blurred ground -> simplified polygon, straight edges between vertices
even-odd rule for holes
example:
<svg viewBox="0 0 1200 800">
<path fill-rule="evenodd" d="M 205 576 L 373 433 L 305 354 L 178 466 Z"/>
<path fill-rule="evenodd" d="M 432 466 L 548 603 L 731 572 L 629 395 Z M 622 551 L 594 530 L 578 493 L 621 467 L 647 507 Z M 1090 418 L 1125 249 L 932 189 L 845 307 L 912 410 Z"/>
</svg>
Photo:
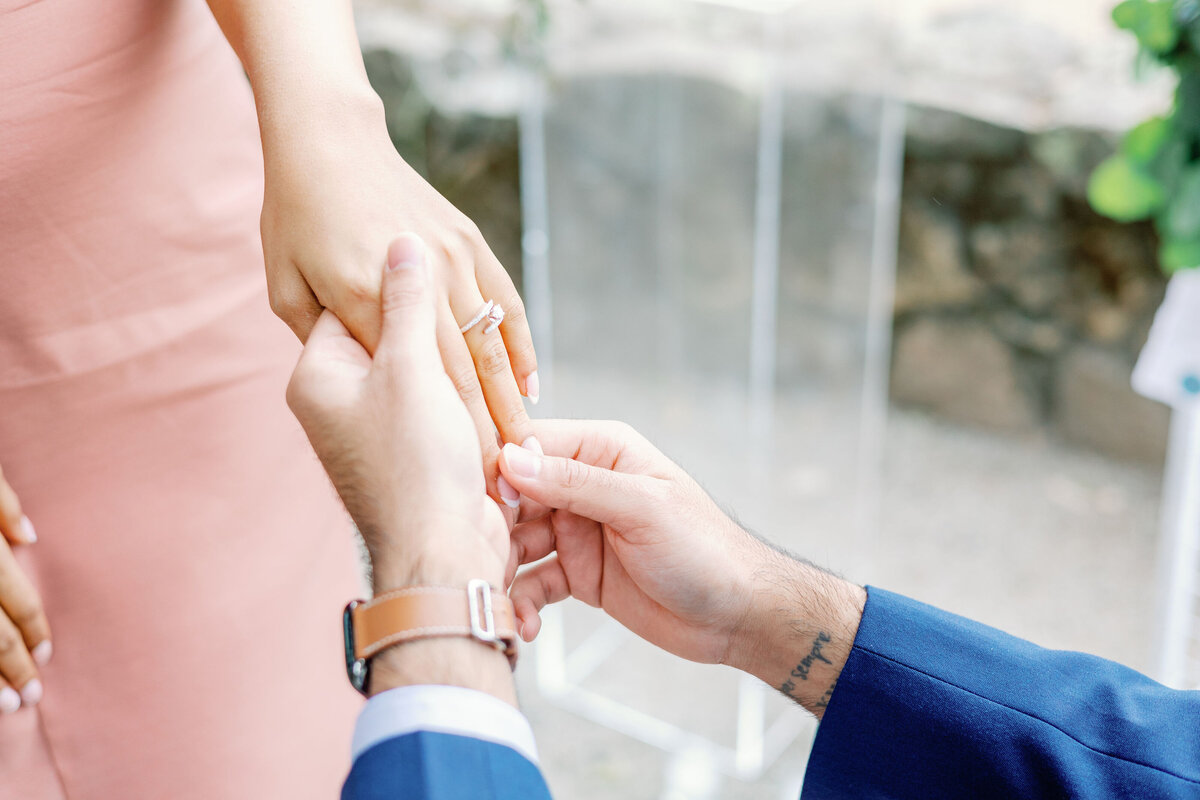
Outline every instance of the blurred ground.
<svg viewBox="0 0 1200 800">
<path fill-rule="evenodd" d="M 880 533 L 871 582 L 996 626 L 1049 647 L 1088 651 L 1142 670 L 1148 669 L 1159 474 L 1154 468 L 1109 460 L 1040 438 L 1021 439 L 962 429 L 916 413 L 892 410 L 887 432 Z M 663 797 L 796 798 L 808 743 L 803 738 L 791 746 L 761 781 L 751 785 L 725 777 L 713 792 L 666 791 L 666 761 L 655 749 L 565 712 L 538 695 L 534 681 L 534 659 L 528 651 L 520 675 L 523 706 L 535 726 L 546 774 L 557 796 L 579 800 L 621 797 L 625 800 L 650 800 Z M 823 541 L 820 530 L 802 531 L 803 553 L 817 560 L 836 543 Z M 700 473 L 714 466 L 696 463 L 694 453 L 688 466 Z M 780 519 L 776 524 L 803 527 L 803 521 Z M 718 498 L 736 510 L 737 498 Z"/>
</svg>

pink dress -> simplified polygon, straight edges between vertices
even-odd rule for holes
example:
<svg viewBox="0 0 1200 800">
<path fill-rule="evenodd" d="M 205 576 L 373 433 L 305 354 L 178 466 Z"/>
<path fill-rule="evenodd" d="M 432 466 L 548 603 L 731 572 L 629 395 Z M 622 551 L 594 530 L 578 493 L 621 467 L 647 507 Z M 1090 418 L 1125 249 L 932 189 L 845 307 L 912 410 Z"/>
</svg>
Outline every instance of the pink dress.
<svg viewBox="0 0 1200 800">
<path fill-rule="evenodd" d="M 54 635 L 55 657 L 43 673 L 46 694 L 40 706 L 0 718 L 0 799 L 42 800 L 334 798 L 348 765 L 349 736 L 358 701 L 344 679 L 340 650 L 340 608 L 357 590 L 356 556 L 348 521 L 282 397 L 299 345 L 268 308 L 258 231 L 263 172 L 252 100 L 246 80 L 202 0 L 0 0 L 0 463 L 39 531 L 39 543 L 19 550 L 20 561 L 42 593 Z"/>
</svg>

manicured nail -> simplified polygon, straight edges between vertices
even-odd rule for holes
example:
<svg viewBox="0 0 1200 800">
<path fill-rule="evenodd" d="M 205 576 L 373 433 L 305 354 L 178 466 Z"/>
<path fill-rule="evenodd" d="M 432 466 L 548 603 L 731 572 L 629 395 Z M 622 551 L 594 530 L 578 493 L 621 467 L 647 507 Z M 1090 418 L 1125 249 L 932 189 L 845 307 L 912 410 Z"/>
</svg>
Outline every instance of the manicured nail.
<svg viewBox="0 0 1200 800">
<path fill-rule="evenodd" d="M 541 466 L 541 458 L 530 451 L 509 443 L 504 446 L 503 450 L 507 464 L 514 474 L 527 478 L 536 478 Z"/>
<path fill-rule="evenodd" d="M 497 480 L 497 485 L 503 502 L 509 507 L 514 509 L 519 508 L 520 502 L 520 494 L 503 476 L 499 476 Z"/>
<path fill-rule="evenodd" d="M 53 647 L 50 640 L 44 640 L 32 649 L 31 655 L 38 666 L 44 666 L 49 663 L 53 653 Z"/>
<path fill-rule="evenodd" d="M 537 405 L 540 398 L 540 384 L 537 371 L 535 370 L 526 377 L 526 395 L 532 404 Z"/>
<path fill-rule="evenodd" d="M 523 448 L 532 452 L 539 456 L 544 455 L 544 451 L 539 442 L 535 436 L 529 436 L 522 444 Z"/>
<path fill-rule="evenodd" d="M 0 713 L 7 714 L 13 713 L 19 709 L 21 705 L 21 700 L 20 696 L 16 691 L 9 687 L 0 688 Z"/>
<path fill-rule="evenodd" d="M 20 531 L 24 542 L 30 544 L 36 542 L 38 538 L 33 525 L 27 516 L 22 516 L 20 523 Z"/>
<path fill-rule="evenodd" d="M 39 679 L 30 680 L 21 690 L 20 694 L 24 705 L 29 706 L 34 706 L 43 698 L 43 687 Z"/>
<path fill-rule="evenodd" d="M 424 264 L 424 245 L 418 237 L 411 235 L 397 237 L 389 246 L 387 257 L 388 268 L 391 270 L 416 268 Z"/>
</svg>

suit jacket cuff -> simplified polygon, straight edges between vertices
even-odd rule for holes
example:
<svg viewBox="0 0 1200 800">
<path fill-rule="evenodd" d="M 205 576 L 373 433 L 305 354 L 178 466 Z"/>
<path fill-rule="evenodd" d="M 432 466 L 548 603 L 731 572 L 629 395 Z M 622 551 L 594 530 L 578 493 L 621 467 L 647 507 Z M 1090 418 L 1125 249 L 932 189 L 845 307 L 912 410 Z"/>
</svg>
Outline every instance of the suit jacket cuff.
<svg viewBox="0 0 1200 800">
<path fill-rule="evenodd" d="M 534 764 L 538 763 L 536 746 L 530 725 L 522 713 L 511 705 L 483 692 L 459 687 L 436 685 L 403 686 L 371 697 L 360 713 L 353 737 L 352 756 L 354 760 L 372 747 L 389 739 L 421 731 L 450 734 L 492 742 L 512 748 Z"/>
</svg>

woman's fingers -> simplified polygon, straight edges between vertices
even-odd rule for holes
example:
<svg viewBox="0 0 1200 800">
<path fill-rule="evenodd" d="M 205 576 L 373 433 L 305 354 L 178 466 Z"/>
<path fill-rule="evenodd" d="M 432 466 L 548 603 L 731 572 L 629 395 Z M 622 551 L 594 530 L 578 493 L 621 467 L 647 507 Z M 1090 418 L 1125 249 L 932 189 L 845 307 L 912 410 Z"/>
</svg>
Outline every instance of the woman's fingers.
<svg viewBox="0 0 1200 800">
<path fill-rule="evenodd" d="M 10 619 L 0 615 L 0 673 L 8 684 L 16 689 L 24 706 L 35 706 L 41 699 L 44 691 L 33 658 L 23 643 L 20 633 Z"/>
<path fill-rule="evenodd" d="M 4 613 L 0 615 L 0 673 L 7 688 L 16 689 L 22 705 L 35 706 L 42 698 L 43 688 L 36 668 L 48 662 L 52 651 L 49 628 L 38 596 L 8 547 L 0 545 L 0 604 Z M 0 713 L 15 709 L 13 696 L 0 689 Z"/>
<path fill-rule="evenodd" d="M 19 693 L 0 677 L 0 714 L 9 714 L 18 710 L 21 706 L 21 698 Z"/>
<path fill-rule="evenodd" d="M 13 544 L 31 544 L 37 540 L 37 535 L 31 522 L 23 513 L 19 499 L 17 495 L 4 478 L 2 469 L 0 469 L 0 532 L 7 541 Z"/>
<path fill-rule="evenodd" d="M 463 293 L 465 297 L 450 296 L 451 309 L 462 330 L 462 335 L 471 354 L 479 383 L 491 417 L 504 442 L 524 443 L 534 432 L 515 380 L 503 337 L 498 328 L 503 320 L 496 305 L 487 301 L 476 291 Z"/>
<path fill-rule="evenodd" d="M 7 546 L 0 545 L 0 605 L 5 615 L 16 627 L 21 636 L 21 640 L 27 650 L 35 656 L 38 662 L 44 663 L 50 659 L 50 629 L 40 597 L 24 572 L 19 566 L 13 553 Z"/>
<path fill-rule="evenodd" d="M 302 343 L 306 341 L 322 312 L 323 308 L 306 279 L 296 267 L 290 263 L 283 268 L 273 270 L 268 267 L 268 282 L 270 308 L 293 332 Z"/>
<path fill-rule="evenodd" d="M 538 379 L 536 354 L 523 302 L 510 277 L 485 243 L 476 255 L 476 278 L 482 296 L 492 299 L 504 309 L 505 317 L 499 327 L 511 367 L 512 374 L 523 394 L 536 404 L 540 397 L 540 384 Z"/>
<path fill-rule="evenodd" d="M 480 443 L 487 489 L 490 496 L 514 507 L 506 498 L 502 497 L 498 484 L 497 464 L 500 447 L 496 439 L 495 428 L 483 395 L 475 369 L 471 354 L 448 307 L 443 304 L 437 318 L 437 338 L 444 368 L 469 413 L 476 428 Z M 517 502 L 514 492 L 511 503 Z"/>
</svg>

